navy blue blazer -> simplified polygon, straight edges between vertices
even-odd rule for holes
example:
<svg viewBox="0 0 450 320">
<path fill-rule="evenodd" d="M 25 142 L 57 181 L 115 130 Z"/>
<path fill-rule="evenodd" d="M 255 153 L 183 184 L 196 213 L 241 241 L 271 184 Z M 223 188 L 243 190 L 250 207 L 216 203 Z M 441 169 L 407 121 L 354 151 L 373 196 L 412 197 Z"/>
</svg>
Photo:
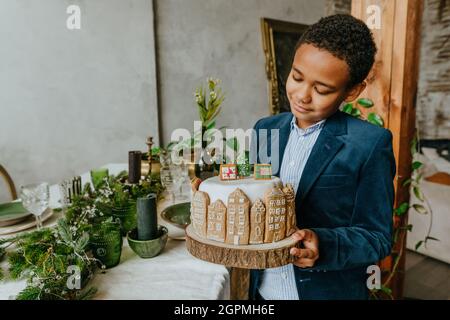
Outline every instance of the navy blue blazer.
<svg viewBox="0 0 450 320">
<path fill-rule="evenodd" d="M 298 229 L 307 228 L 313 230 L 319 237 L 319 257 L 313 268 L 301 268 L 294 266 L 296 282 L 300 299 L 367 299 L 369 294 L 366 283 L 368 277 L 367 268 L 390 254 L 392 241 L 392 221 L 394 194 L 393 180 L 395 175 L 395 161 L 392 149 L 392 135 L 389 131 L 353 117 L 338 110 L 326 122 L 312 150 L 303 172 L 296 196 L 296 216 Z M 256 132 L 261 129 L 268 129 L 267 138 L 257 138 L 256 143 L 252 143 L 252 152 L 260 150 L 263 145 L 268 145 L 268 155 L 271 156 L 270 146 L 275 142 L 279 145 L 280 165 L 274 169 L 274 175 L 279 175 L 283 155 L 289 136 L 292 113 L 284 113 L 258 120 L 255 126 Z M 254 299 L 258 282 L 261 277 L 261 270 L 251 270 L 249 298 Z M 279 137 L 271 135 L 270 129 L 279 129 Z"/>
</svg>

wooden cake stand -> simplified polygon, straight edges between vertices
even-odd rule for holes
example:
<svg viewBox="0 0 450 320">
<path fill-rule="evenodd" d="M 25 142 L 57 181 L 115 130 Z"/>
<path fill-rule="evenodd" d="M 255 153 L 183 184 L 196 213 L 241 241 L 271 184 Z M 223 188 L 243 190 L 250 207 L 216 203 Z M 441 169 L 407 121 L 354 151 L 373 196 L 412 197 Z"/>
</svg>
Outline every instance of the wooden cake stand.
<svg viewBox="0 0 450 320">
<path fill-rule="evenodd" d="M 250 269 L 262 269 L 278 267 L 294 262 L 294 257 L 290 255 L 290 248 L 295 247 L 296 241 L 289 237 L 277 242 L 260 244 L 236 246 L 199 237 L 194 231 L 191 224 L 186 229 L 186 242 L 187 250 L 194 256 L 202 260 L 231 267 Z"/>
</svg>

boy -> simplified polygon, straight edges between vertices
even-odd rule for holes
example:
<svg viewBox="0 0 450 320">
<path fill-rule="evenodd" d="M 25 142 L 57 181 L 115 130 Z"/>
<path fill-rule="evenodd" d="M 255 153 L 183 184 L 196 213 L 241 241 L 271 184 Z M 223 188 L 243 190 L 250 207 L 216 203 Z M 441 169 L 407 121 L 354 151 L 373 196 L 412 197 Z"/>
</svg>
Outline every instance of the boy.
<svg viewBox="0 0 450 320">
<path fill-rule="evenodd" d="M 393 179 L 395 175 L 395 162 L 392 150 L 392 134 L 388 131 L 339 111 L 340 105 L 346 101 L 354 101 L 365 88 L 365 80 L 374 62 L 374 58 L 377 50 L 371 32 L 363 22 L 349 15 L 336 15 L 323 18 L 309 28 L 299 40 L 286 86 L 291 113 L 284 113 L 259 120 L 254 127 L 256 131 L 266 129 L 268 133 L 266 142 L 259 136 L 253 147 L 270 149 L 274 140 L 270 133 L 272 129 L 279 129 L 278 144 L 281 169 L 274 168 L 274 173 L 285 183 L 292 183 L 296 192 L 296 216 L 298 229 L 292 236 L 299 244 L 290 250 L 295 259 L 294 264 L 265 270 L 251 270 L 250 299 L 368 299 L 366 268 L 390 254 L 391 246 L 393 202 L 394 198 Z"/>
</svg>

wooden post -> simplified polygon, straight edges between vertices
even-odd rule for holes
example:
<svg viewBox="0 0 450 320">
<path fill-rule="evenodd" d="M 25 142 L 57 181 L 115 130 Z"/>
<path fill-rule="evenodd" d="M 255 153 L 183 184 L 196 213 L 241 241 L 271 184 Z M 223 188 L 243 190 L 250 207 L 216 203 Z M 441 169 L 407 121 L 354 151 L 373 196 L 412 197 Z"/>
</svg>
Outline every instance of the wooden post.
<svg viewBox="0 0 450 320">
<path fill-rule="evenodd" d="M 378 50 L 375 64 L 368 78 L 368 87 L 360 96 L 372 99 L 375 104 L 376 112 L 383 117 L 386 126 L 393 133 L 393 147 L 396 160 L 397 174 L 395 181 L 396 198 L 394 207 L 398 207 L 402 202 L 409 202 L 409 188 L 402 186 L 403 182 L 411 176 L 411 167 L 412 159 L 410 149 L 410 145 L 415 133 L 415 107 L 417 91 L 420 44 L 420 31 L 423 0 L 352 0 L 352 15 L 367 23 L 379 9 L 381 29 L 372 29 Z M 402 230 L 393 248 L 391 257 L 385 259 L 393 263 L 384 263 L 392 269 L 397 263 L 397 271 L 387 284 L 392 290 L 392 295 L 396 300 L 403 296 L 406 238 L 406 230 Z M 407 227 L 407 214 L 400 220 L 400 227 Z"/>
</svg>

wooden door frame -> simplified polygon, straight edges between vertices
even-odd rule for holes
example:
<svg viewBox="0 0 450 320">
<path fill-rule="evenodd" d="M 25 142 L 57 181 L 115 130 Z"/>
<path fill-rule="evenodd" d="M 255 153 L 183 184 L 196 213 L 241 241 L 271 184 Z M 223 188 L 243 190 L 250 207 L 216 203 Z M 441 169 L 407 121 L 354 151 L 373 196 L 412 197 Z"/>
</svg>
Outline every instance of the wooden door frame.
<svg viewBox="0 0 450 320">
<path fill-rule="evenodd" d="M 394 182 L 396 194 L 394 207 L 398 207 L 401 203 L 408 202 L 410 198 L 409 187 L 403 187 L 403 182 L 411 177 L 412 167 L 411 142 L 415 136 L 416 101 L 418 82 L 421 21 L 423 6 L 423 0 L 352 0 L 352 15 L 364 21 L 368 18 L 367 8 L 371 5 L 377 5 L 381 10 L 381 28 L 372 30 L 379 51 L 373 68 L 368 78 L 368 87 L 360 96 L 372 99 L 375 103 L 376 112 L 382 116 L 393 135 L 393 147 L 396 160 L 397 175 Z M 392 290 L 393 297 L 397 299 L 402 298 L 403 294 L 405 265 L 406 229 L 408 218 L 405 214 L 400 220 L 400 227 L 405 227 L 399 234 L 399 238 L 392 250 L 392 255 L 387 259 L 392 262 L 387 264 L 391 270 L 397 263 L 397 271 L 393 276 L 388 285 Z"/>
</svg>

